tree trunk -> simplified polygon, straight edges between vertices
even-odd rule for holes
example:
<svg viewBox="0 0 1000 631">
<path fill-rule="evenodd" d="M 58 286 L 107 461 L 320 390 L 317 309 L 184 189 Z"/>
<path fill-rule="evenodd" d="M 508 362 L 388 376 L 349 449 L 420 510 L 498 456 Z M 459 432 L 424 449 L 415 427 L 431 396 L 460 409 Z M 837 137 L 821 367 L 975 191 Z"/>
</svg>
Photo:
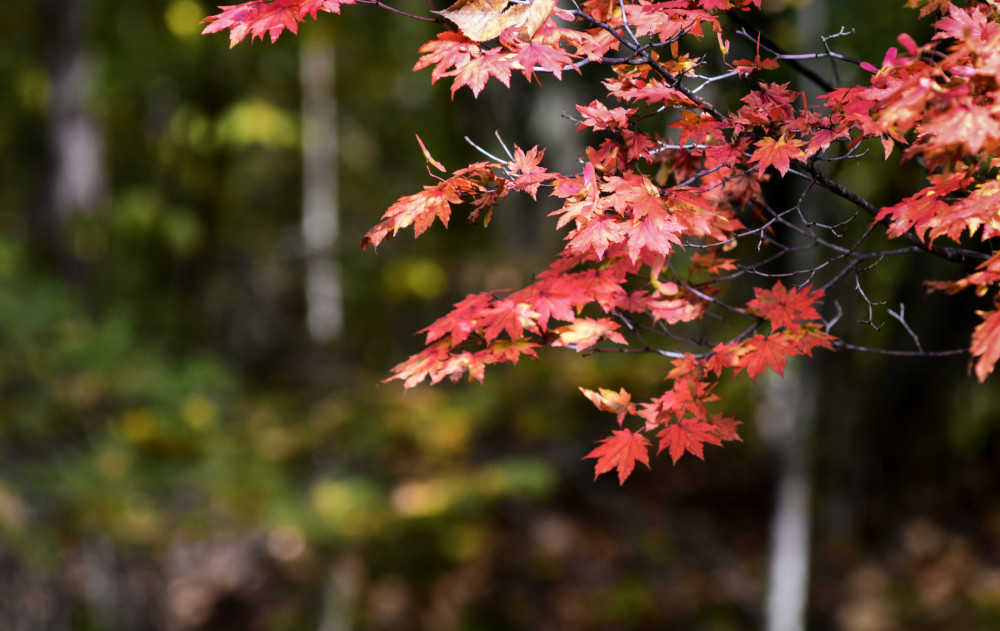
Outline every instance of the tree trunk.
<svg viewBox="0 0 1000 631">
<path fill-rule="evenodd" d="M 300 51 L 300 78 L 302 94 L 302 134 L 303 180 L 301 233 L 304 247 L 306 320 L 310 337 L 317 343 L 329 342 L 340 335 L 343 325 L 341 269 L 335 260 L 339 232 L 337 111 L 334 84 L 335 53 L 333 45 L 320 35 L 310 37 L 303 36 Z"/>
<path fill-rule="evenodd" d="M 62 242 L 61 229 L 66 220 L 78 214 L 92 211 L 106 198 L 107 186 L 102 135 L 98 124 L 87 108 L 87 91 L 91 81 L 91 68 L 84 46 L 85 3 L 69 0 L 47 0 L 47 11 L 52 17 L 53 28 L 48 53 L 48 68 L 51 84 L 48 123 L 48 138 L 50 162 L 42 204 L 31 221 L 36 237 L 49 254 L 72 273 L 79 263 Z"/>
<path fill-rule="evenodd" d="M 814 377 L 800 362 L 790 360 L 783 378 L 772 375 L 765 385 L 765 396 L 760 409 L 758 426 L 775 452 L 779 467 L 774 510 L 772 514 L 765 622 L 765 631 L 804 631 L 808 595 L 812 518 L 811 437 L 816 415 L 817 399 Z"/>
</svg>

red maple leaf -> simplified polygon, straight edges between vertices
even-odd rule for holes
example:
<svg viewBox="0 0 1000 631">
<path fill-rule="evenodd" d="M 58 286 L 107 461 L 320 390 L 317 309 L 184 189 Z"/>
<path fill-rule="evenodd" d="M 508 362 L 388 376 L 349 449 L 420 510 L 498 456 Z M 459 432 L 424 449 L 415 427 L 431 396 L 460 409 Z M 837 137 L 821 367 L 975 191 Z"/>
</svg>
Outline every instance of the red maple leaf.
<svg viewBox="0 0 1000 631">
<path fill-rule="evenodd" d="M 738 433 L 738 428 L 741 423 L 730 417 L 725 416 L 721 414 L 715 414 L 709 421 L 714 428 L 715 433 L 718 438 L 723 441 L 742 441 Z"/>
<path fill-rule="evenodd" d="M 233 47 L 249 34 L 253 38 L 263 38 L 265 33 L 269 33 L 273 42 L 277 40 L 283 30 L 287 28 L 296 34 L 299 20 L 298 10 L 300 2 L 296 0 L 276 0 L 269 2 L 262 0 L 252 0 L 252 1 L 236 5 L 219 6 L 221 13 L 206 18 L 203 22 L 207 24 L 201 33 L 208 34 L 230 28 L 230 47 Z"/>
<path fill-rule="evenodd" d="M 486 350 L 498 361 L 513 364 L 517 363 L 522 355 L 526 355 L 533 358 L 537 358 L 537 354 L 536 349 L 541 345 L 524 338 L 516 340 L 498 340 Z"/>
<path fill-rule="evenodd" d="M 748 375 L 753 381 L 769 367 L 777 373 L 782 376 L 787 360 L 787 356 L 797 354 L 795 347 L 790 345 L 782 334 L 773 334 L 766 336 L 757 334 L 744 343 L 743 352 L 735 358 L 736 373 L 745 368 Z"/>
<path fill-rule="evenodd" d="M 539 280 L 509 296 L 511 300 L 530 303 L 537 314 L 536 323 L 540 330 L 545 330 L 551 318 L 571 323 L 577 317 L 574 308 L 590 303 L 595 299 L 589 292 L 590 276 L 585 273 L 574 272 L 570 273 L 555 273 L 550 271 L 542 274 Z"/>
<path fill-rule="evenodd" d="M 432 65 L 432 83 L 436 83 L 440 78 L 450 75 L 452 68 L 462 67 L 470 62 L 474 51 L 478 52 L 479 46 L 460 33 L 446 31 L 438 34 L 436 39 L 425 43 L 418 50 L 422 55 L 412 68 L 413 72 Z"/>
<path fill-rule="evenodd" d="M 675 423 L 671 424 L 658 432 L 659 443 L 658 454 L 666 449 L 675 464 L 686 451 L 700 459 L 704 460 L 703 449 L 704 444 L 721 445 L 722 441 L 718 435 L 718 429 L 714 425 L 691 418 L 687 418 Z"/>
<path fill-rule="evenodd" d="M 657 215 L 647 215 L 632 225 L 628 238 L 628 248 L 629 258 L 634 262 L 638 260 L 643 250 L 656 254 L 667 255 L 672 251 L 674 244 L 680 244 L 681 240 L 678 235 L 683 233 L 683 227 L 662 212 Z"/>
<path fill-rule="evenodd" d="M 537 332 L 535 320 L 539 315 L 526 303 L 517 303 L 508 299 L 495 302 L 492 306 L 481 311 L 479 325 L 483 327 L 485 340 L 489 342 L 497 338 L 501 332 L 506 332 L 510 339 L 515 340 L 522 338 L 526 329 Z"/>
<path fill-rule="evenodd" d="M 363 249 L 370 245 L 377 247 L 384 239 L 394 236 L 400 229 L 413 225 L 416 237 L 422 234 L 433 222 L 436 217 L 446 226 L 449 222 L 452 204 L 460 203 L 461 199 L 453 186 L 447 181 L 434 186 L 425 186 L 423 192 L 402 197 L 390 207 L 383 216 L 383 220 L 367 232 L 362 239 L 361 244 Z"/>
<path fill-rule="evenodd" d="M 568 244 L 567 249 L 574 253 L 583 254 L 593 253 L 599 261 L 603 258 L 605 253 L 610 245 L 620 243 L 626 236 L 625 223 L 612 216 L 604 215 L 599 215 L 592 218 L 581 227 L 567 235 Z"/>
<path fill-rule="evenodd" d="M 612 436 L 599 441 L 600 445 L 589 453 L 584 459 L 592 458 L 597 460 L 595 467 L 595 480 L 600 475 L 613 469 L 617 469 L 619 483 L 623 484 L 633 470 L 637 461 L 649 467 L 649 457 L 648 450 L 650 443 L 648 439 L 640 433 L 633 433 L 629 428 L 618 430 L 613 430 Z"/>
<path fill-rule="evenodd" d="M 468 86 L 476 97 L 482 92 L 490 76 L 495 77 L 507 87 L 510 87 L 510 79 L 514 55 L 504 50 L 500 46 L 486 51 L 482 51 L 479 55 L 473 54 L 470 61 L 450 72 L 454 79 L 451 90 L 452 97 L 463 86 Z"/>
<path fill-rule="evenodd" d="M 512 62 L 512 67 L 521 71 L 529 82 L 535 74 L 536 67 L 549 71 L 558 79 L 562 78 L 563 69 L 573 62 L 573 55 L 557 45 L 552 45 L 532 41 L 517 50 Z"/>
<path fill-rule="evenodd" d="M 975 104 L 970 96 L 956 101 L 949 111 L 935 115 L 933 119 L 923 124 L 920 130 L 922 134 L 935 136 L 934 142 L 941 145 L 964 144 L 966 153 L 978 154 L 985 144 L 992 143 L 992 147 L 1000 137 L 1000 122 L 991 108 Z"/>
<path fill-rule="evenodd" d="M 972 355 L 978 358 L 975 363 L 974 371 L 978 380 L 981 384 L 993 371 L 997 362 L 1000 358 L 1000 310 L 980 311 L 975 312 L 984 319 L 974 330 L 970 350 Z"/>
<path fill-rule="evenodd" d="M 790 329 L 796 329 L 800 326 L 802 321 L 819 320 L 820 317 L 814 306 L 815 302 L 825 294 L 822 289 L 812 290 L 810 285 L 800 289 L 793 287 L 790 291 L 786 289 L 779 279 L 771 289 L 754 288 L 755 298 L 748 302 L 747 306 L 750 311 L 770 321 L 773 330 L 783 327 Z"/>
<path fill-rule="evenodd" d="M 221 13 L 204 19 L 203 23 L 207 24 L 202 33 L 207 34 L 230 29 L 230 48 L 234 47 L 248 35 L 253 39 L 262 38 L 268 33 L 273 43 L 286 28 L 296 34 L 298 25 L 307 15 L 315 19 L 318 11 L 339 13 L 341 5 L 354 4 L 355 0 L 252 0 L 241 4 L 219 6 Z"/>
<path fill-rule="evenodd" d="M 629 118 L 638 110 L 619 107 L 610 109 L 598 100 L 594 100 L 588 106 L 576 105 L 576 109 L 583 115 L 583 119 L 577 126 L 578 131 L 589 127 L 596 131 L 607 129 L 616 130 L 629 127 Z"/>
<path fill-rule="evenodd" d="M 798 139 L 788 139 L 783 135 L 777 140 L 771 137 L 765 137 L 754 144 L 759 148 L 751 155 L 750 163 L 756 162 L 758 175 L 759 178 L 768 166 L 773 166 L 784 176 L 790 167 L 790 160 L 806 158 L 805 152 L 799 147 L 805 143 Z"/>
<path fill-rule="evenodd" d="M 481 313 L 490 305 L 495 292 L 483 292 L 476 294 L 470 294 L 454 305 L 453 309 L 446 315 L 438 319 L 433 324 L 420 331 L 427 333 L 425 343 L 428 345 L 446 335 L 450 335 L 450 344 L 454 346 L 460 344 L 466 340 L 473 330 L 477 328 Z"/>
<path fill-rule="evenodd" d="M 513 160 L 507 163 L 507 168 L 510 173 L 517 176 L 511 185 L 514 190 L 522 190 L 528 193 L 535 200 L 540 184 L 555 177 L 539 164 L 544 154 L 544 149 L 539 150 L 537 145 L 526 153 L 519 147 L 515 146 Z"/>
</svg>

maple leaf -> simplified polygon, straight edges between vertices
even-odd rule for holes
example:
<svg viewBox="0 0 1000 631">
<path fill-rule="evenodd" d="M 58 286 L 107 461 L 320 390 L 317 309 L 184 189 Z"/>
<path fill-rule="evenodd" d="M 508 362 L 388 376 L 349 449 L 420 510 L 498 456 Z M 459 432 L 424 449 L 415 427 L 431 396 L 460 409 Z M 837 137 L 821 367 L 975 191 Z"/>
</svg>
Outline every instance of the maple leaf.
<svg viewBox="0 0 1000 631">
<path fill-rule="evenodd" d="M 514 56 L 498 47 L 485 51 L 477 50 L 478 54 L 473 54 L 469 62 L 447 73 L 455 78 L 454 79 L 451 90 L 452 97 L 463 86 L 468 86 L 476 98 L 482 92 L 490 76 L 495 77 L 507 87 L 510 87 L 511 63 Z"/>
<path fill-rule="evenodd" d="M 537 354 L 536 350 L 540 345 L 525 338 L 515 340 L 498 340 L 487 349 L 490 354 L 498 361 L 513 364 L 517 363 L 522 355 L 526 355 L 533 358 L 537 358 Z"/>
<path fill-rule="evenodd" d="M 749 377 L 754 381 L 769 367 L 779 375 L 783 375 L 788 354 L 796 354 L 796 349 L 788 343 L 783 335 L 773 334 L 766 336 L 758 334 L 744 342 L 742 353 L 735 357 L 735 363 L 736 373 L 745 368 Z"/>
<path fill-rule="evenodd" d="M 719 258 L 714 250 L 703 254 L 696 252 L 691 255 L 691 265 L 689 269 L 692 271 L 700 270 L 715 276 L 727 271 L 737 270 L 736 259 L 728 258 Z"/>
<path fill-rule="evenodd" d="M 730 417 L 725 416 L 721 414 L 715 414 L 709 421 L 713 427 L 716 435 L 721 441 L 742 441 L 738 433 L 738 428 L 741 423 Z"/>
<path fill-rule="evenodd" d="M 495 38 L 508 28 L 524 27 L 524 41 L 530 40 L 555 8 L 556 0 L 536 0 L 526 3 L 508 3 L 508 0 L 459 0 L 445 10 L 432 12 L 446 18 L 458 26 L 463 35 L 476 42 L 482 42 Z"/>
<path fill-rule="evenodd" d="M 783 177 L 790 167 L 790 159 L 804 159 L 807 154 L 800 148 L 804 141 L 797 139 L 787 139 L 783 133 L 778 140 L 767 136 L 754 144 L 759 148 L 750 156 L 750 163 L 757 163 L 758 177 L 762 176 L 767 167 L 774 166 Z"/>
<path fill-rule="evenodd" d="M 413 225 L 415 236 L 422 235 L 437 217 L 446 227 L 450 219 L 451 205 L 462 202 L 460 196 L 447 181 L 434 186 L 425 186 L 423 192 L 402 197 L 390 207 L 383 216 L 383 220 L 367 232 L 362 239 L 361 244 L 363 249 L 370 245 L 377 247 L 384 239 L 394 236 L 400 229 Z"/>
<path fill-rule="evenodd" d="M 549 271 L 542 274 L 539 280 L 509 296 L 511 300 L 530 303 L 537 314 L 536 323 L 540 330 L 545 331 L 551 318 L 567 322 L 573 322 L 577 316 L 574 307 L 579 307 L 594 301 L 594 297 L 590 291 L 592 277 L 588 272 L 556 273 Z"/>
<path fill-rule="evenodd" d="M 484 292 L 476 294 L 470 294 L 454 305 L 453 309 L 445 316 L 441 317 L 432 324 L 421 331 L 426 333 L 425 344 L 429 345 L 433 342 L 449 334 L 452 347 L 464 342 L 477 327 L 483 311 L 488 308 L 494 296 L 494 292 Z"/>
<path fill-rule="evenodd" d="M 448 357 L 450 346 L 447 340 L 442 340 L 418 353 L 414 354 L 405 361 L 398 364 L 390 370 L 394 374 L 384 381 L 403 380 L 403 388 L 410 389 L 438 372 L 444 360 Z"/>
<path fill-rule="evenodd" d="M 772 322 L 772 331 L 782 327 L 789 329 L 797 329 L 803 320 L 819 320 L 820 317 L 814 306 L 815 302 L 824 295 L 823 289 L 811 290 L 812 284 L 800 289 L 794 287 L 788 291 L 779 279 L 771 289 L 754 288 L 755 298 L 747 303 L 747 307 L 751 312 Z"/>
<path fill-rule="evenodd" d="M 666 255 L 670 254 L 675 244 L 680 244 L 681 240 L 678 235 L 683 233 L 683 226 L 662 213 L 657 215 L 648 215 L 633 223 L 627 239 L 629 257 L 633 262 L 637 261 L 644 250 L 653 254 Z"/>
<path fill-rule="evenodd" d="M 242 4 L 220 6 L 221 13 L 207 17 L 202 21 L 208 25 L 203 29 L 202 34 L 209 34 L 230 28 L 230 49 L 237 44 L 249 34 L 252 39 L 263 38 L 265 33 L 270 34 L 272 42 L 276 41 L 285 27 L 297 34 L 297 27 L 299 20 L 299 0 L 274 0 L 270 2 L 263 0 L 253 0 Z"/>
<path fill-rule="evenodd" d="M 621 486 L 633 471 L 637 461 L 649 467 L 649 458 L 648 449 L 651 443 L 643 434 L 632 432 L 629 428 L 619 430 L 613 430 L 612 436 L 599 441 L 599 446 L 591 451 L 584 459 L 597 459 L 595 466 L 595 480 L 603 473 L 616 469 Z"/>
<path fill-rule="evenodd" d="M 518 176 L 510 186 L 516 190 L 522 190 L 528 193 L 535 200 L 540 184 L 556 176 L 547 172 L 545 168 L 538 166 L 544 154 L 544 149 L 540 150 L 537 145 L 526 153 L 519 147 L 515 146 L 513 160 L 507 163 L 507 168 L 510 174 Z"/>
<path fill-rule="evenodd" d="M 919 17 L 923 18 L 927 15 L 936 11 L 945 12 L 951 5 L 951 0 L 907 0 L 905 7 L 910 8 L 920 8 Z"/>
<path fill-rule="evenodd" d="M 658 432 L 659 444 L 657 453 L 667 450 L 670 456 L 675 464 L 685 452 L 689 453 L 700 459 L 704 459 L 703 450 L 704 444 L 721 445 L 722 441 L 718 435 L 718 429 L 712 424 L 689 418 L 686 418 L 676 423 L 672 423 Z"/>
<path fill-rule="evenodd" d="M 974 371 L 979 382 L 982 383 L 993 371 L 997 362 L 1000 358 L 1000 310 L 995 309 L 989 312 L 981 311 L 975 312 L 984 320 L 974 330 L 971 343 L 970 352 L 976 358 Z"/>
<path fill-rule="evenodd" d="M 625 223 L 611 216 L 605 215 L 594 216 L 580 228 L 570 233 L 566 236 L 568 243 L 567 248 L 573 252 L 581 254 L 593 253 L 599 261 L 603 258 L 610 245 L 620 243 L 625 237 L 627 232 Z"/>
<path fill-rule="evenodd" d="M 670 324 L 693 321 L 699 319 L 705 312 L 705 304 L 700 301 L 693 301 L 683 298 L 662 298 L 660 299 L 652 299 L 647 302 L 647 310 L 653 317 L 654 321 L 663 320 Z"/>
<path fill-rule="evenodd" d="M 219 6 L 221 13 L 206 17 L 203 21 L 206 25 L 201 33 L 208 34 L 230 29 L 230 49 L 250 34 L 252 39 L 263 38 L 265 34 L 269 34 L 273 43 L 286 28 L 293 33 L 297 33 L 298 23 L 304 20 L 307 15 L 315 19 L 319 11 L 334 13 L 340 13 L 340 6 L 354 4 L 356 0 L 253 0 L 240 4 Z"/>
<path fill-rule="evenodd" d="M 484 336 L 487 342 L 494 340 L 501 332 L 505 332 L 513 341 L 522 337 L 525 329 L 537 332 L 535 321 L 538 316 L 528 303 L 517 303 L 508 299 L 498 301 L 480 313 L 480 319 L 479 323 L 484 329 Z"/>
<path fill-rule="evenodd" d="M 620 326 L 609 318 L 594 319 L 585 317 L 576 319 L 573 323 L 553 330 L 560 337 L 551 343 L 553 347 L 566 346 L 572 346 L 578 351 L 588 348 L 602 339 L 606 338 L 618 344 L 626 345 L 627 341 L 620 333 L 615 332 Z"/>
<path fill-rule="evenodd" d="M 551 72 L 557 79 L 561 79 L 563 70 L 573 62 L 574 56 L 568 51 L 557 45 L 551 45 L 547 43 L 537 43 L 533 41 L 516 48 L 516 55 L 512 58 L 511 67 L 520 70 L 529 82 L 535 75 L 536 67 Z"/>
<path fill-rule="evenodd" d="M 576 109 L 583 115 L 583 120 L 577 126 L 578 131 L 589 127 L 596 131 L 607 129 L 616 130 L 629 127 L 629 117 L 636 113 L 637 109 L 617 107 L 610 109 L 598 100 L 594 100 L 588 106 L 576 105 Z"/>
<path fill-rule="evenodd" d="M 631 402 L 631 395 L 626 391 L 624 387 L 617 393 L 610 389 L 602 388 L 595 392 L 595 391 L 580 387 L 580 391 L 600 410 L 610 412 L 617 415 L 617 420 L 620 427 L 626 415 L 635 413 L 635 408 Z"/>
<path fill-rule="evenodd" d="M 941 144 L 962 144 L 968 154 L 978 154 L 986 143 L 995 143 L 1000 137 L 1000 123 L 997 119 L 992 107 L 984 107 L 973 102 L 971 96 L 956 101 L 953 107 L 946 112 L 936 114 L 934 118 L 920 126 L 919 133 L 935 136 L 935 142 Z"/>
<path fill-rule="evenodd" d="M 437 34 L 436 39 L 422 44 L 418 50 L 422 55 L 414 65 L 412 70 L 417 71 L 432 65 L 432 84 L 437 82 L 441 78 L 449 75 L 452 68 L 461 67 L 471 62 L 473 51 L 479 51 L 479 47 L 464 36 L 458 33 L 443 32 Z"/>
</svg>

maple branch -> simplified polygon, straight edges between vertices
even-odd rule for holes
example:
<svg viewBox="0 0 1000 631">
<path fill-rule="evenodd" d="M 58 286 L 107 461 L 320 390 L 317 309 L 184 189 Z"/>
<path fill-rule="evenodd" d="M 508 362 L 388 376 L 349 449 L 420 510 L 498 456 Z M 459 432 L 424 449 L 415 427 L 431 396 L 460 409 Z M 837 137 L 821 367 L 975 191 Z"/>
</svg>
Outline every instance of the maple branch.
<svg viewBox="0 0 1000 631">
<path fill-rule="evenodd" d="M 366 4 L 376 6 L 409 18 L 425 22 L 442 23 L 441 18 L 431 18 L 410 13 L 386 4 L 380 0 L 355 0 L 355 4 Z"/>
<path fill-rule="evenodd" d="M 833 91 L 836 87 L 813 70 L 799 63 L 798 59 L 813 59 L 831 57 L 847 61 L 856 65 L 861 65 L 858 61 L 828 50 L 828 54 L 794 55 L 789 55 L 784 52 L 781 47 L 768 36 L 748 23 L 734 11 L 728 11 L 727 16 L 741 26 L 739 29 L 731 29 L 734 33 L 743 37 L 755 44 L 760 43 L 762 48 L 778 58 L 788 61 L 788 65 L 821 88 L 828 92 Z M 752 29 L 756 34 L 749 33 L 747 29 Z"/>
<path fill-rule="evenodd" d="M 856 321 L 861 324 L 866 324 L 872 327 L 875 331 L 879 331 L 885 324 L 875 324 L 873 319 L 874 317 L 874 306 L 885 304 L 885 302 L 874 302 L 868 298 L 861 285 L 860 280 L 860 270 L 856 270 L 855 279 L 855 288 L 867 305 L 868 309 L 868 321 Z"/>
<path fill-rule="evenodd" d="M 898 321 L 904 328 L 911 337 L 918 351 L 923 352 L 923 348 L 917 335 L 905 320 L 905 305 L 901 302 L 900 304 L 898 313 L 889 308 L 888 314 Z"/>
<path fill-rule="evenodd" d="M 923 251 L 956 263 L 973 266 L 988 259 L 990 255 L 980 252 L 961 248 L 943 247 L 925 243 L 913 230 L 905 232 L 902 237 Z M 858 194 L 826 176 L 816 165 L 814 161 L 810 160 L 808 167 L 815 182 L 867 212 L 874 218 L 879 212 L 879 208 Z M 889 218 L 883 218 L 879 223 L 883 225 L 889 225 Z"/>
<path fill-rule="evenodd" d="M 672 73 L 648 53 L 647 46 L 634 45 L 626 40 L 613 26 L 595 18 L 581 9 L 574 0 L 575 9 L 569 10 L 570 13 L 606 31 L 622 44 L 632 50 L 635 55 L 629 59 L 629 65 L 648 65 L 669 81 L 672 87 L 676 89 L 686 96 L 702 110 L 721 122 L 726 120 L 725 116 L 710 103 L 702 98 L 682 83 L 680 78 Z M 677 34 L 678 38 L 684 33 Z"/>
<path fill-rule="evenodd" d="M 507 160 L 494 155 L 479 145 L 474 142 L 469 136 L 464 136 L 464 140 L 482 154 L 487 157 L 498 163 L 506 163 Z"/>
<path fill-rule="evenodd" d="M 956 349 L 941 351 L 928 351 L 924 350 L 912 351 L 908 351 L 889 349 L 885 349 L 863 346 L 852 344 L 838 338 L 832 341 L 834 346 L 848 350 L 889 356 L 910 357 L 939 357 L 954 356 L 968 354 L 968 349 Z"/>
</svg>

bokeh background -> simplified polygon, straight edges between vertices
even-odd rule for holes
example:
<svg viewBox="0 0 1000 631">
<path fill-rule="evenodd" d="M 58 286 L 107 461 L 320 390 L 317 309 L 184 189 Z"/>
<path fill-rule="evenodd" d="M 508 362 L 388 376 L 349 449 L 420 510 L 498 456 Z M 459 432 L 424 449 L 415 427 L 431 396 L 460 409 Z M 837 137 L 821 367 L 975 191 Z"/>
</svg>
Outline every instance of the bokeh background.
<svg viewBox="0 0 1000 631">
<path fill-rule="evenodd" d="M 421 347 L 417 332 L 468 292 L 524 284 L 561 245 L 545 206 L 514 200 L 499 208 L 488 230 L 456 219 L 414 242 L 408 234 L 362 254 L 357 242 L 390 203 L 430 181 L 414 133 L 451 169 L 480 158 L 463 136 L 499 153 L 494 133 L 523 147 L 548 146 L 546 166 L 569 169 L 582 148 L 564 112 L 599 95 L 593 72 L 532 88 L 517 76 L 510 91 L 492 83 L 478 101 L 409 70 L 436 27 L 363 6 L 301 26 L 301 36 L 229 48 L 225 35 L 201 36 L 199 20 L 216 9 L 202 0 L 0 2 L 0 534 L 0 628 L 21 631 L 259 631 L 611 629 L 750 630 L 764 626 L 772 528 L 783 482 L 800 484 L 798 518 L 809 533 L 809 628 L 819 631 L 972 630 L 1000 629 L 1000 400 L 994 379 L 979 387 L 966 373 L 966 359 L 903 360 L 874 355 L 828 354 L 756 389 L 743 376 L 723 386 L 728 411 L 745 421 L 742 442 L 636 472 L 624 487 L 580 460 L 615 423 L 580 396 L 577 387 L 627 387 L 640 396 L 655 394 L 668 367 L 657 357 L 578 357 L 570 352 L 547 352 L 536 362 L 488 370 L 486 383 L 403 390 L 398 383 L 379 385 L 393 365 Z M 814 2 L 770 3 L 752 19 L 790 48 L 821 50 L 821 35 L 857 29 L 834 42 L 839 51 L 877 64 L 900 30 L 925 37 L 929 26 L 895 4 Z M 904 300 L 929 349 L 965 346 L 975 304 L 965 297 L 926 297 L 916 280 L 937 269 L 932 261 L 891 262 L 872 271 L 868 291 L 893 308 Z M 912 190 L 912 171 L 875 162 L 840 173 L 856 189 L 884 204 Z M 906 348 L 910 338 L 881 311 L 882 331 L 858 325 L 857 342 Z M 790 442 L 767 424 L 787 402 L 810 420 Z"/>
</svg>

